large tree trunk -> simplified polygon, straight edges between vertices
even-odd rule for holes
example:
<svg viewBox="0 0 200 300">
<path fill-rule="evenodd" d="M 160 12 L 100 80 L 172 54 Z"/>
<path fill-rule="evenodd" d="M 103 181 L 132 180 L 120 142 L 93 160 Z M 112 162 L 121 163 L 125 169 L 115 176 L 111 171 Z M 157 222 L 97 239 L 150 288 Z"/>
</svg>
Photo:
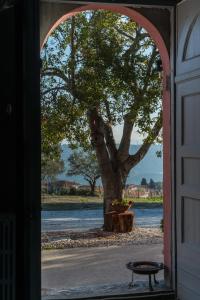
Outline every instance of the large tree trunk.
<svg viewBox="0 0 200 300">
<path fill-rule="evenodd" d="M 115 174 L 113 171 L 113 176 L 111 177 L 108 175 L 110 174 L 102 176 L 102 180 L 104 193 L 104 201 L 106 205 L 105 206 L 105 212 L 108 212 L 112 210 L 112 208 L 111 204 L 113 200 L 122 200 L 123 198 L 124 187 L 124 183 L 122 179 L 119 175 L 120 174 Z"/>
<path fill-rule="evenodd" d="M 124 181 L 122 177 L 120 176 L 120 172 L 113 172 L 113 176 L 112 177 L 108 176 L 110 175 L 102 176 L 102 180 L 104 192 L 104 226 L 104 230 L 109 231 L 110 231 L 110 222 L 109 218 L 112 218 L 112 215 L 108 214 L 107 216 L 106 214 L 112 211 L 113 211 L 112 205 L 112 201 L 115 200 L 119 200 L 120 202 L 123 198 L 124 192 Z"/>
<path fill-rule="evenodd" d="M 122 200 L 123 196 L 126 179 L 128 174 L 125 169 L 123 163 L 121 163 L 117 156 L 118 152 L 115 144 L 111 129 L 108 124 L 105 123 L 99 115 L 97 108 L 95 108 L 88 112 L 88 116 L 91 132 L 91 138 L 92 144 L 96 152 L 97 158 L 99 165 L 103 187 L 104 193 L 104 230 L 110 230 L 108 218 L 105 218 L 105 214 L 113 210 L 111 204 L 113 200 Z"/>
<path fill-rule="evenodd" d="M 158 118 L 152 129 L 151 135 L 147 137 L 142 145 L 135 154 L 131 155 L 129 154 L 130 138 L 133 127 L 132 120 L 131 123 L 128 117 L 125 120 L 123 135 L 121 143 L 118 150 L 115 144 L 113 133 L 110 124 L 105 122 L 99 114 L 97 106 L 88 111 L 88 117 L 91 133 L 91 141 L 96 153 L 99 165 L 104 192 L 104 230 L 110 230 L 110 222 L 109 218 L 105 217 L 106 213 L 112 217 L 112 214 L 108 214 L 113 210 L 111 204 L 113 200 L 122 200 L 127 177 L 131 169 L 141 161 L 146 154 L 155 138 L 157 137 L 162 126 L 162 113 Z"/>
</svg>

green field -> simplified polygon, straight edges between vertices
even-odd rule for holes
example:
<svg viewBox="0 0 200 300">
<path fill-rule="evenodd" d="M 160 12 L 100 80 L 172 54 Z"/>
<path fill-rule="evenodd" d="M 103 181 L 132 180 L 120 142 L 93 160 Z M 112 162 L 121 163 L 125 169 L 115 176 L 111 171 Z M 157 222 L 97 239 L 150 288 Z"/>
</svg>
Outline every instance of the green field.
<svg viewBox="0 0 200 300">
<path fill-rule="evenodd" d="M 89 209 L 102 208 L 103 204 L 103 200 L 101 197 L 95 196 L 97 197 L 85 196 L 76 196 L 78 195 L 73 196 L 67 195 L 63 196 L 47 195 L 42 195 L 41 204 L 43 210 L 59 210 L 80 209 Z M 163 201 L 163 197 L 154 197 L 152 198 L 128 198 L 126 199 L 131 200 L 134 202 L 133 206 L 151 207 L 159 205 L 162 205 Z"/>
</svg>

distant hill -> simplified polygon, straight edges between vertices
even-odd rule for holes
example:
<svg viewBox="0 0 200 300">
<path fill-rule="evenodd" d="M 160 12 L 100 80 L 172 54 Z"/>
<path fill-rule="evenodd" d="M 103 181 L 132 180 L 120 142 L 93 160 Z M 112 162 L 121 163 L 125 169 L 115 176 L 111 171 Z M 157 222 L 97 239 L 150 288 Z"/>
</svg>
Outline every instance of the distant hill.
<svg viewBox="0 0 200 300">
<path fill-rule="evenodd" d="M 149 183 L 150 178 L 151 178 L 155 181 L 163 181 L 163 158 L 158 158 L 156 154 L 156 151 L 162 151 L 162 146 L 160 145 L 152 145 L 148 152 L 144 158 L 136 167 L 132 169 L 127 180 L 127 184 L 140 184 L 142 178 L 145 177 Z M 64 160 L 65 164 L 65 172 L 57 176 L 57 179 L 75 181 L 81 184 L 85 184 L 86 183 L 83 178 L 82 176 L 66 176 L 65 173 L 66 173 L 68 168 L 67 161 L 72 151 L 71 150 L 68 146 L 67 144 L 63 144 L 62 147 L 62 159 Z M 138 145 L 131 145 L 130 150 L 130 154 L 134 154 L 140 146 Z M 100 180 L 99 183 L 97 184 L 100 184 Z"/>
</svg>

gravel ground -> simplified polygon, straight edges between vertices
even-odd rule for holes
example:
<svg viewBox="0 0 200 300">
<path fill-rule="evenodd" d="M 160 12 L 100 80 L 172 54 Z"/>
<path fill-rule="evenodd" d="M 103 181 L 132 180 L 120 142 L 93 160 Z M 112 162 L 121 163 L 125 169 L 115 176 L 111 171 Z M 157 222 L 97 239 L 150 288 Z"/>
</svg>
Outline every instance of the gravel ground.
<svg viewBox="0 0 200 300">
<path fill-rule="evenodd" d="M 42 233 L 42 250 L 55 249 L 75 248 L 82 247 L 100 247 L 105 246 L 124 245 L 159 244 L 163 242 L 163 234 L 159 228 L 144 228 L 136 227 L 132 232 L 128 233 L 119 233 L 105 232 L 101 229 L 95 229 L 86 231 L 78 232 L 54 231 Z"/>
</svg>

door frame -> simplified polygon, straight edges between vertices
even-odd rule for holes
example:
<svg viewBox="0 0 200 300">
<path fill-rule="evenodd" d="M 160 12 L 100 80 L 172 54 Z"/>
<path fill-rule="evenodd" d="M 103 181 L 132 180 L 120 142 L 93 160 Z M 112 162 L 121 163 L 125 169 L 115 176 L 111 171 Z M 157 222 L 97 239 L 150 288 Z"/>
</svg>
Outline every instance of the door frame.
<svg viewBox="0 0 200 300">
<path fill-rule="evenodd" d="M 20 139 L 19 152 L 25 169 L 20 172 L 23 179 L 23 183 L 19 181 L 18 199 L 24 203 L 21 204 L 23 214 L 21 222 L 21 213 L 18 215 L 17 238 L 20 242 L 23 237 L 23 251 L 21 251 L 21 243 L 17 244 L 17 258 L 22 260 L 24 269 L 20 271 L 20 265 L 17 266 L 17 275 L 19 271 L 23 276 L 22 278 L 18 277 L 17 281 L 19 288 L 18 294 L 21 295 L 21 299 L 40 299 L 41 295 L 41 279 L 40 272 L 41 262 L 40 236 L 41 232 L 40 227 L 41 218 L 40 213 L 41 206 L 40 201 L 40 145 L 41 141 L 40 136 L 40 106 L 39 69 L 40 65 L 39 58 L 39 0 L 29 0 L 23 1 L 21 0 L 17 6 L 16 13 L 18 20 L 17 25 L 19 50 L 18 57 L 20 75 L 18 80 L 19 84 L 17 95 L 19 101 L 20 109 L 18 112 L 18 120 L 19 132 L 24 136 Z M 153 0 L 147 4 L 145 0 L 139 1 L 124 1 L 115 1 L 115 3 L 129 5 L 133 6 L 137 4 L 150 7 L 155 6 L 167 6 L 174 7 L 176 1 L 168 0 L 157 1 Z M 170 155 L 172 152 L 172 158 L 168 157 L 170 163 L 169 166 L 172 166 L 172 174 L 174 174 L 174 168 L 173 163 L 174 157 L 173 146 L 173 135 L 169 139 L 172 143 L 170 149 Z M 175 265 L 173 261 L 172 274 L 175 274 Z M 172 238 L 174 241 L 174 231 L 171 227 Z M 172 243 L 173 252 L 175 248 L 175 242 Z M 174 111 L 171 108 L 171 114 L 172 120 Z M 171 194 L 173 203 L 174 193 Z M 81 0 L 81 4 L 88 2 Z M 168 125 L 169 118 L 165 121 Z M 169 78 L 164 84 L 167 85 Z M 99 1 L 89 1 L 93 3 Z M 170 66 L 174 67 L 174 62 Z M 169 136 L 169 131 L 165 134 Z M 23 154 L 26 156 L 24 161 Z M 26 287 L 23 291 L 22 287 Z"/>
<path fill-rule="evenodd" d="M 171 89 L 170 91 L 171 84 L 170 80 L 171 80 L 170 74 L 172 66 L 170 59 L 170 53 L 168 51 L 159 29 L 154 26 L 149 20 L 136 10 L 120 5 L 110 4 L 94 3 L 89 3 L 88 5 L 86 0 L 85 5 L 81 5 L 65 14 L 64 15 L 60 14 L 60 18 L 50 24 L 49 29 L 43 42 L 41 47 L 43 46 L 48 37 L 59 24 L 77 13 L 87 10 L 106 9 L 128 16 L 145 28 L 155 42 L 159 50 L 162 59 L 163 75 L 163 138 L 164 142 L 163 153 L 163 159 L 164 169 L 163 178 L 164 188 L 163 186 L 164 194 L 164 232 L 164 262 L 166 266 L 165 277 L 166 281 L 169 286 L 172 286 L 172 275 L 173 271 L 172 260 L 172 241 L 173 237 L 172 228 L 172 165 L 171 154 L 172 150 L 171 135 Z"/>
<path fill-rule="evenodd" d="M 39 0 L 19 0 L 17 1 L 2 1 L 5 2 L 13 2 L 15 6 L 15 27 L 16 35 L 15 39 L 16 47 L 16 100 L 16 106 L 13 111 L 16 116 L 16 129 L 17 135 L 16 139 L 17 175 L 15 179 L 17 187 L 16 212 L 16 270 L 15 274 L 16 288 L 16 292 L 15 296 L 23 300 L 31 300 L 40 299 L 41 295 L 41 210 L 41 185 L 40 176 L 41 172 L 40 161 L 41 152 L 40 119 L 40 63 L 39 26 L 40 22 L 39 17 L 39 9 L 40 5 Z"/>
</svg>

